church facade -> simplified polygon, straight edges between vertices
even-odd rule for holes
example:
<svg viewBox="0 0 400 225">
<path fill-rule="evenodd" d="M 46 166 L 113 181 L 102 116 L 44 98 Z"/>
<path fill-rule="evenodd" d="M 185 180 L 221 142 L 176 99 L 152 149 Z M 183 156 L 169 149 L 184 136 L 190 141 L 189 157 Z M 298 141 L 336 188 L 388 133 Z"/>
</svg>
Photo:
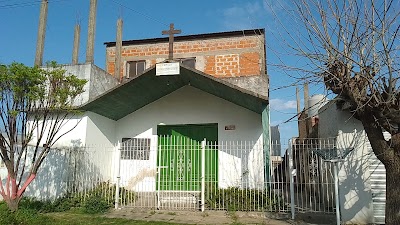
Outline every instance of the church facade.
<svg viewBox="0 0 400 225">
<path fill-rule="evenodd" d="M 170 47 L 171 38 L 159 38 L 122 41 L 120 74 L 115 74 L 116 42 L 106 42 L 106 74 L 101 74 L 120 82 L 112 87 L 88 98 L 78 107 L 85 112 L 70 123 L 79 123 L 72 133 L 60 139 L 60 146 L 79 143 L 80 146 L 95 150 L 96 146 L 105 149 L 114 149 L 112 154 L 104 154 L 92 161 L 99 168 L 107 164 L 114 168 L 110 170 L 96 170 L 104 177 L 116 183 L 119 176 L 122 187 L 138 192 L 173 191 L 199 191 L 202 172 L 206 173 L 205 179 L 219 188 L 237 187 L 262 188 L 269 177 L 268 172 L 270 167 L 268 77 L 266 73 L 265 50 L 265 35 L 263 29 L 178 36 L 174 37 L 173 48 Z M 170 65 L 177 65 L 178 72 L 172 75 L 161 74 L 157 69 L 159 64 Z M 96 85 L 87 92 L 95 91 L 102 87 L 95 72 L 89 75 L 89 85 L 96 81 Z M 173 49 L 172 56 L 169 49 Z M 118 168 L 113 165 L 118 164 Z"/>
</svg>

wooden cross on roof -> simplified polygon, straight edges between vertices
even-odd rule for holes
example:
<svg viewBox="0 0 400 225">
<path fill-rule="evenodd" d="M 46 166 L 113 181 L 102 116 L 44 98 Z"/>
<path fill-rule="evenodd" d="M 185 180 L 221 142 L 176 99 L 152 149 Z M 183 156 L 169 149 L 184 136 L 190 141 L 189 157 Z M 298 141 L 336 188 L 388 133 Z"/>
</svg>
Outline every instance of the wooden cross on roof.
<svg viewBox="0 0 400 225">
<path fill-rule="evenodd" d="M 174 34 L 180 34 L 181 32 L 181 30 L 175 30 L 174 28 L 174 24 L 172 23 L 170 24 L 170 28 L 171 29 L 162 31 L 162 34 L 165 35 L 169 35 L 169 55 L 168 59 L 171 60 L 173 59 L 173 46 L 174 38 Z"/>
</svg>

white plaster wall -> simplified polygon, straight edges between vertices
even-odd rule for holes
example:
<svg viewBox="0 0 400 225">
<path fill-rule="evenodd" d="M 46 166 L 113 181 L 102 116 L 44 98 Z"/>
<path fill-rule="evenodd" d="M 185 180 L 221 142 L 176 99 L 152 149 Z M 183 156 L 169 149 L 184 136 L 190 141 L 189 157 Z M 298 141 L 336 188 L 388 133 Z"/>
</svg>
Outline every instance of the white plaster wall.
<svg viewBox="0 0 400 225">
<path fill-rule="evenodd" d="M 262 134 L 262 130 L 261 115 L 199 90 L 190 86 L 186 86 L 136 111 L 117 121 L 116 140 L 122 140 L 122 138 L 135 137 L 147 137 L 156 140 L 154 135 L 157 135 L 157 125 L 162 124 L 168 125 L 183 124 L 193 124 L 218 123 L 218 137 L 219 141 L 236 141 L 243 140 L 250 141 L 254 143 L 261 140 Z M 225 150 L 225 154 L 220 151 L 219 168 L 221 168 L 219 175 L 220 185 L 237 183 L 238 177 L 234 175 L 232 170 L 222 171 L 222 168 L 230 168 L 231 162 L 239 163 L 240 159 L 238 155 L 230 160 L 221 160 L 229 157 L 230 152 Z M 258 152 L 253 152 L 249 162 L 240 162 L 248 164 L 253 168 L 249 171 L 251 177 L 258 182 L 262 181 L 264 176 L 263 169 L 263 163 L 253 159 L 263 159 L 262 151 Z M 156 156 L 151 155 L 151 160 L 147 160 L 146 164 L 132 160 L 130 167 L 134 168 L 134 164 L 140 166 L 141 170 L 126 175 L 132 179 L 145 171 L 153 171 L 156 167 Z M 225 131 L 225 125 L 235 125 L 235 130 Z M 157 151 L 152 151 L 155 155 Z M 241 175 L 242 171 L 239 173 L 234 173 Z M 155 179 L 153 176 L 149 178 Z"/>
<path fill-rule="evenodd" d="M 337 137 L 337 149 L 355 148 L 343 161 L 339 163 L 339 192 L 341 212 L 342 221 L 351 224 L 366 224 L 373 223 L 372 194 L 369 179 L 370 175 L 369 168 L 369 159 L 373 153 L 367 149 L 367 144 L 368 140 L 362 125 L 360 121 L 352 117 L 351 113 L 345 111 L 337 110 L 335 102 L 330 102 L 319 110 L 319 138 Z"/>
<path fill-rule="evenodd" d="M 149 160 L 120 160 L 120 175 L 121 179 L 120 181 L 121 185 L 125 187 L 129 190 L 132 190 L 140 192 L 146 192 L 155 191 L 156 189 L 157 165 L 156 167 L 157 153 L 158 148 L 157 143 L 157 135 L 150 135 L 145 138 L 151 138 L 150 147 L 150 151 Z M 139 138 L 144 138 L 144 136 L 135 136 Z"/>
<path fill-rule="evenodd" d="M 350 112 L 339 110 L 338 111 L 335 101 L 331 101 L 323 106 L 319 111 L 319 125 L 318 129 L 319 137 L 323 138 L 334 137 L 338 136 L 338 131 L 340 130 L 344 133 L 353 133 L 354 129 L 359 130 L 363 130 L 363 127 L 360 121 L 354 118 Z"/>
<path fill-rule="evenodd" d="M 241 187 L 242 185 L 242 162 L 241 158 L 232 154 L 227 153 L 223 151 L 219 151 L 218 154 L 218 176 L 219 180 L 218 181 L 218 185 L 220 188 L 235 187 Z"/>
<path fill-rule="evenodd" d="M 67 171 L 65 153 L 64 151 L 54 149 L 50 151 L 46 158 L 39 169 L 36 177 L 29 186 L 28 186 L 24 195 L 44 200 L 52 199 L 52 200 L 66 193 L 66 186 L 64 182 L 67 175 Z M 0 175 L 5 189 L 5 185 L 7 176 L 7 171 L 6 167 L 0 167 Z M 30 168 L 30 162 L 28 159 L 25 165 L 25 173 L 22 180 L 23 184 L 27 178 Z M 27 151 L 29 160 L 32 156 L 33 152 L 33 147 L 28 147 Z M 0 194 L 0 200 L 3 198 Z"/>
<path fill-rule="evenodd" d="M 84 87 L 85 92 L 84 92 L 78 96 L 73 104 L 75 106 L 79 106 L 93 99 L 108 90 L 114 87 L 119 84 L 119 80 L 112 76 L 102 69 L 93 64 L 87 63 L 86 64 L 68 65 L 63 65 L 62 68 L 65 69 L 67 74 L 72 74 L 76 76 L 81 79 L 85 79 L 87 82 Z"/>
<path fill-rule="evenodd" d="M 115 153 L 114 143 L 115 139 L 115 121 L 106 118 L 90 112 L 84 114 L 75 116 L 71 119 L 65 122 L 58 134 L 61 135 L 76 126 L 73 130 L 60 138 L 55 144 L 39 170 L 36 178 L 28 188 L 26 194 L 32 196 L 39 198 L 53 198 L 61 196 L 66 190 L 65 182 L 67 178 L 68 174 L 66 154 L 64 150 L 68 148 L 74 148 L 85 147 L 86 153 L 79 158 L 83 163 L 85 168 L 78 172 L 83 177 L 89 177 L 83 174 L 90 174 L 91 179 L 95 176 L 97 180 L 111 180 L 117 176 L 113 176 L 114 169 L 116 165 L 113 161 Z M 6 173 L 6 169 L 1 167 L 0 172 L 3 179 Z M 34 132 L 32 144 L 36 142 L 37 132 Z M 92 180 L 84 182 L 91 186 Z"/>
<path fill-rule="evenodd" d="M 100 179 L 115 182 L 117 161 L 116 149 L 117 143 L 115 139 L 115 129 L 116 121 L 107 118 L 98 114 L 90 112 L 86 112 L 87 120 L 87 130 L 85 140 L 85 147 L 91 156 L 90 165 L 92 172 L 96 174 Z"/>
<path fill-rule="evenodd" d="M 88 81 L 87 82 L 84 87 L 85 92 L 84 92 L 78 96 L 77 97 L 73 105 L 76 106 L 82 105 L 82 104 L 86 103 L 89 99 L 90 80 L 91 72 L 91 64 L 79 64 L 77 65 L 65 65 L 61 68 L 65 69 L 67 74 L 72 74 L 76 76 L 80 79 L 84 79 Z"/>
<path fill-rule="evenodd" d="M 218 139 L 221 141 L 233 141 L 244 140 L 256 142 L 262 135 L 261 115 L 197 89 L 190 86 L 186 86 L 136 111 L 117 121 L 116 139 L 120 140 L 125 137 L 137 137 L 142 136 L 157 135 L 157 125 L 162 124 L 170 125 L 181 124 L 191 124 L 218 123 Z M 224 129 L 226 125 L 235 125 L 236 129 L 227 131 Z"/>
<path fill-rule="evenodd" d="M 85 162 L 85 169 L 79 172 L 81 175 L 87 173 L 99 180 L 109 180 L 115 183 L 115 160 L 116 152 L 114 147 L 115 141 L 115 121 L 109 119 L 91 112 L 88 112 L 84 114 L 75 116 L 71 119 L 64 122 L 56 138 L 76 126 L 73 130 L 63 136 L 56 142 L 40 168 L 37 177 L 28 187 L 26 191 L 26 195 L 38 198 L 54 199 L 55 197 L 59 197 L 65 194 L 66 188 L 65 182 L 68 176 L 67 161 L 66 154 L 64 149 L 74 147 L 85 147 L 87 152 L 79 159 Z M 7 175 L 7 171 L 5 167 L 0 167 L 0 174 L 3 182 Z M 35 130 L 31 143 L 35 145 L 38 134 Z M 86 183 L 90 186 L 93 180 L 88 180 Z M 30 167 L 27 167 L 26 171 L 29 171 Z M 45 133 L 44 140 L 48 134 Z M 31 150 L 28 155 L 32 155 Z M 83 175 L 81 177 L 89 177 Z M 44 142 L 43 140 L 40 147 Z M 51 121 L 47 121 L 49 124 Z"/>
<path fill-rule="evenodd" d="M 26 191 L 26 196 L 31 196 L 40 199 L 53 199 L 60 196 L 65 193 L 65 184 L 64 182 L 67 175 L 65 152 L 58 148 L 64 149 L 66 147 L 70 147 L 82 145 L 85 143 L 87 121 L 87 117 L 84 115 L 73 116 L 70 120 L 65 120 L 55 138 L 56 139 L 66 132 L 68 133 L 61 137 L 53 146 L 52 149 L 43 162 L 34 181 L 29 185 Z M 28 156 L 25 169 L 25 178 L 30 169 L 30 159 L 34 149 L 28 147 Z M 7 176 L 7 170 L 4 166 L 0 168 L 0 175 L 4 183 Z M 37 143 L 38 132 L 34 130 L 31 144 L 34 145 Z M 48 132 L 46 132 L 40 144 L 41 147 L 46 139 Z M 76 128 L 69 132 L 73 127 L 76 126 Z M 45 123 L 50 124 L 50 120 Z M 39 123 L 41 127 L 43 123 Z"/>
<path fill-rule="evenodd" d="M 60 129 L 53 140 L 57 140 L 52 147 L 55 148 L 59 148 L 77 146 L 84 145 L 86 141 L 87 116 L 83 115 L 77 115 L 73 116 L 67 116 L 67 119 L 63 121 Z M 39 136 L 38 130 L 34 130 L 31 143 L 35 145 Z M 48 132 L 45 132 L 40 145 L 44 145 Z M 47 120 L 44 125 L 45 127 L 49 127 L 53 120 Z M 43 125 L 43 121 L 38 123 L 41 128 Z M 46 128 L 45 131 L 49 129 Z"/>
<path fill-rule="evenodd" d="M 34 197 L 38 199 L 47 200 L 53 200 L 57 198 L 66 194 L 66 182 L 68 174 L 68 169 L 66 152 L 62 150 L 57 149 L 53 149 L 48 155 L 41 166 L 35 179 L 28 187 L 25 194 L 27 196 Z"/>
<path fill-rule="evenodd" d="M 87 120 L 87 130 L 85 140 L 86 140 L 85 144 L 88 146 L 96 146 L 104 148 L 113 148 L 117 142 L 115 138 L 116 126 L 116 121 L 110 119 L 95 113 L 91 112 L 86 112 Z"/>
<path fill-rule="evenodd" d="M 66 132 L 68 133 L 62 136 L 52 147 L 52 149 L 49 153 L 38 171 L 38 174 L 33 182 L 28 187 L 25 194 L 39 199 L 53 199 L 62 195 L 65 194 L 66 188 L 64 181 L 66 180 L 67 172 L 67 168 L 65 151 L 62 150 L 68 147 L 74 147 L 86 144 L 85 143 L 87 121 L 87 117 L 84 115 L 78 115 L 73 117 L 69 120 L 65 120 L 54 140 L 56 139 Z M 33 148 L 28 148 L 28 158 L 26 164 L 26 172 L 24 178 L 27 175 L 30 169 L 30 164 L 29 160 L 31 157 L 33 152 Z M 0 175 L 4 182 L 7 174 L 7 169 L 3 166 L 0 170 Z M 37 141 L 38 132 L 34 130 L 31 144 L 35 145 Z M 41 147 L 46 139 L 48 132 L 46 132 L 40 144 Z M 50 124 L 50 120 L 45 123 Z M 76 128 L 69 132 L 73 127 L 74 127 Z M 41 127 L 43 123 L 39 123 Z"/>
<path fill-rule="evenodd" d="M 339 189 L 342 220 L 351 224 L 368 224 L 373 222 L 372 194 L 371 187 L 369 180 L 370 175 L 369 166 L 369 160 L 372 154 L 367 148 L 367 144 L 368 140 L 364 131 L 365 130 L 354 130 L 354 133 L 344 133 L 339 131 L 337 138 L 337 145 L 338 149 L 354 148 L 354 150 L 346 157 L 344 161 L 339 164 Z"/>
<path fill-rule="evenodd" d="M 264 187 L 264 166 L 263 145 L 262 138 L 261 136 L 249 153 L 249 157 L 248 164 L 249 172 L 248 187 L 262 190 Z"/>
<path fill-rule="evenodd" d="M 219 143 L 218 162 L 218 173 L 219 181 L 218 186 L 221 188 L 235 187 L 246 188 L 253 188 L 262 190 L 264 187 L 264 166 L 262 137 L 260 137 L 258 142 L 248 141 L 242 141 L 226 142 L 222 141 Z"/>
<path fill-rule="evenodd" d="M 63 121 L 63 124 L 56 138 L 67 132 L 68 133 L 59 138 L 53 147 L 58 148 L 67 147 L 71 147 L 86 146 L 90 148 L 94 148 L 95 147 L 99 148 L 106 149 L 114 148 L 117 142 L 115 138 L 116 127 L 115 126 L 117 122 L 92 112 L 87 112 L 80 115 L 74 115 L 71 119 Z M 37 139 L 38 135 L 35 130 L 33 137 L 33 142 Z M 50 119 L 47 124 L 51 123 Z M 70 132 L 67 131 L 71 130 Z"/>
</svg>

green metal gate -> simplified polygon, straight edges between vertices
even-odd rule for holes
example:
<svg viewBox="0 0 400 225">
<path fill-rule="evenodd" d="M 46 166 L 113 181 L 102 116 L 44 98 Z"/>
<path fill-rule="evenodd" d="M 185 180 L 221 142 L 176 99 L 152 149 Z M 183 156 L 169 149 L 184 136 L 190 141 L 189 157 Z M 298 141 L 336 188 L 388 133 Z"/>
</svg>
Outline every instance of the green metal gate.
<svg viewBox="0 0 400 225">
<path fill-rule="evenodd" d="M 159 168 L 159 176 L 157 180 L 157 190 L 182 191 L 200 191 L 201 183 L 201 142 L 205 139 L 208 141 L 205 149 L 205 178 L 206 182 L 212 182 L 216 184 L 218 177 L 218 151 L 216 147 L 218 139 L 218 128 L 217 124 L 194 124 L 192 125 L 158 125 L 157 132 L 159 136 L 158 141 L 157 167 Z"/>
</svg>

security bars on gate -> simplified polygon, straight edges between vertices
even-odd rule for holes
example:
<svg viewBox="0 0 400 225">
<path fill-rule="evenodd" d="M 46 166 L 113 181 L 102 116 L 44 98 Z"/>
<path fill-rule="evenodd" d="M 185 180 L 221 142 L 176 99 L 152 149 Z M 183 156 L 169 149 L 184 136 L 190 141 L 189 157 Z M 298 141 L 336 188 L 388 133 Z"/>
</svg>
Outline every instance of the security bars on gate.
<svg viewBox="0 0 400 225">
<path fill-rule="evenodd" d="M 335 146 L 328 146 L 328 148 L 323 148 L 327 146 L 323 146 L 322 148 L 315 148 L 311 150 L 324 160 L 334 165 L 334 172 L 335 194 L 335 198 L 336 206 L 335 204 L 336 212 L 336 219 L 337 225 L 340 225 L 341 221 L 340 213 L 339 194 L 339 190 L 338 169 L 338 162 L 344 159 L 350 152 L 354 150 L 354 148 L 349 148 L 339 149 Z"/>
<path fill-rule="evenodd" d="M 336 141 L 334 138 L 326 139 L 309 138 L 305 139 L 300 139 L 296 138 L 289 141 L 288 157 L 291 165 L 289 165 L 289 175 L 291 179 L 291 201 L 292 215 L 294 218 L 294 212 L 320 212 L 331 213 L 335 212 L 336 204 L 335 206 L 334 189 L 333 168 L 331 164 L 327 162 L 316 153 L 317 152 L 322 149 L 333 149 L 336 145 Z"/>
</svg>

